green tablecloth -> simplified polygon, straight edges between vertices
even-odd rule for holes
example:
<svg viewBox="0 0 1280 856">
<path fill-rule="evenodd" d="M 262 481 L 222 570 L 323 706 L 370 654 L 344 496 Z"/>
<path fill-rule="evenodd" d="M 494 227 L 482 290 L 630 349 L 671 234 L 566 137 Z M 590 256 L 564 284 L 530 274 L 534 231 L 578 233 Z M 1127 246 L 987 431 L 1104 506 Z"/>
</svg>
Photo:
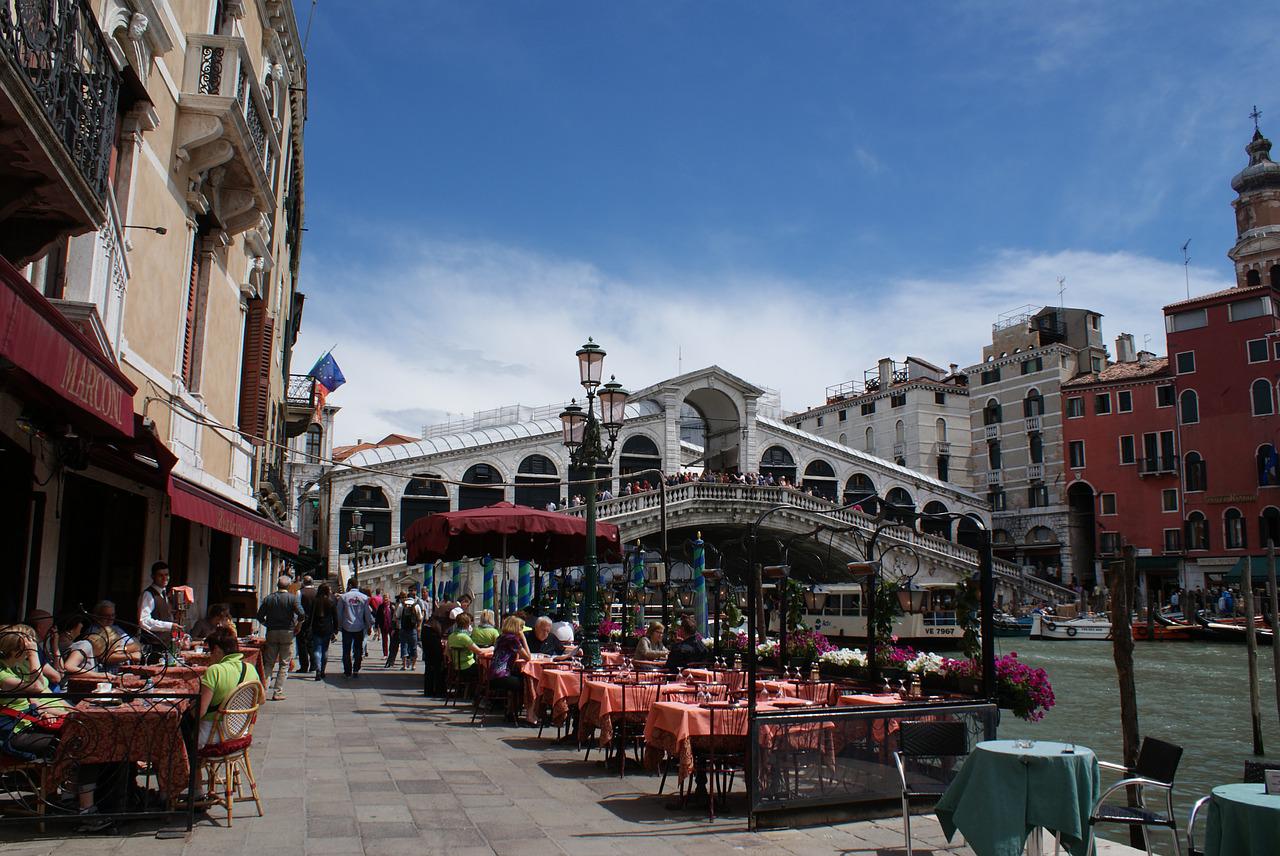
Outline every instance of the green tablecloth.
<svg viewBox="0 0 1280 856">
<path fill-rule="evenodd" d="M 1011 740 L 979 742 L 937 805 L 935 811 L 949 842 L 958 828 L 977 856 L 1021 856 L 1029 833 L 1038 826 L 1061 834 L 1062 845 L 1074 856 L 1085 856 L 1088 850 L 1089 830 L 1088 817 L 1100 791 L 1099 765 L 1092 750 L 1077 745 L 1071 753 L 1069 744 L 1039 741 L 1031 748 L 1018 749 Z"/>
<path fill-rule="evenodd" d="M 1204 850 L 1206 856 L 1273 856 L 1280 851 L 1280 795 L 1266 795 L 1262 784 L 1229 784 L 1213 788 L 1208 808 L 1207 829 Z"/>
</svg>

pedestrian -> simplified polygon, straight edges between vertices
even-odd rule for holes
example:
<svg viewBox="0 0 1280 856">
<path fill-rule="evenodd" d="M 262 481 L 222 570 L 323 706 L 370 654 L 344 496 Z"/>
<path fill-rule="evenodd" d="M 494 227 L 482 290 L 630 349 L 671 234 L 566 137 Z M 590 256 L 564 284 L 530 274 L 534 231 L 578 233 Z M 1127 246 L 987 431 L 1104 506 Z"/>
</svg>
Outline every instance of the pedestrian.
<svg viewBox="0 0 1280 856">
<path fill-rule="evenodd" d="M 419 630 L 424 618 L 423 608 L 416 596 L 416 589 L 411 589 L 397 609 L 396 616 L 396 625 L 398 630 L 402 661 L 401 666 L 402 670 L 415 670 L 418 653 L 418 642 Z"/>
<path fill-rule="evenodd" d="M 312 671 L 315 667 L 311 657 L 312 645 L 310 634 L 310 622 L 304 620 L 301 630 L 295 638 L 295 644 L 300 673 L 307 673 Z M 304 613 L 310 617 L 313 602 L 317 591 L 313 578 L 309 575 L 303 575 L 302 584 L 298 594 Z"/>
<path fill-rule="evenodd" d="M 386 614 L 387 628 L 383 633 L 383 640 L 389 640 L 389 646 L 384 642 L 384 669 L 390 669 L 400 655 L 400 641 L 398 626 L 395 618 L 398 609 L 406 594 L 402 591 L 397 593 L 394 604 L 390 604 L 388 598 Z M 382 618 L 375 614 L 375 621 L 381 622 Z"/>
<path fill-rule="evenodd" d="M 277 590 L 262 600 L 256 617 L 265 629 L 266 643 L 263 650 L 263 662 L 268 681 L 268 691 L 272 701 L 285 700 L 284 688 L 294 644 L 294 636 L 300 629 L 305 615 L 299 597 L 289 590 L 293 580 L 287 575 L 282 573 L 277 580 Z"/>
<path fill-rule="evenodd" d="M 388 669 L 391 661 L 396 656 L 396 636 L 394 626 L 395 608 L 403 595 L 397 593 L 396 604 L 392 603 L 390 597 L 383 597 L 377 607 L 373 609 L 376 621 L 376 632 L 381 636 L 383 657 L 388 659 Z"/>
<path fill-rule="evenodd" d="M 362 663 L 364 641 L 367 635 L 373 630 L 374 620 L 367 595 L 360 590 L 354 577 L 349 581 L 347 590 L 338 600 L 338 623 L 343 639 L 343 663 L 344 677 L 357 678 Z"/>
<path fill-rule="evenodd" d="M 320 681 L 324 679 L 327 662 L 327 654 L 329 646 L 337 634 L 337 611 L 331 589 L 327 584 L 321 584 L 317 590 L 316 594 L 308 611 L 308 630 L 312 646 L 311 661 L 315 671 L 315 680 Z"/>
</svg>

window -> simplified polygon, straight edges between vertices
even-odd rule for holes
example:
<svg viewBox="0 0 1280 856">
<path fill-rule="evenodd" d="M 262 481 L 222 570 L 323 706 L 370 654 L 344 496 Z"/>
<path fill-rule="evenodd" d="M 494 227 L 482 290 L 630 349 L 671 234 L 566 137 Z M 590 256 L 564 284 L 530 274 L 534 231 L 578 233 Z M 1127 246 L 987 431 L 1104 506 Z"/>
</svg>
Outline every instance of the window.
<svg viewBox="0 0 1280 856">
<path fill-rule="evenodd" d="M 891 394 L 890 400 L 891 408 L 899 408 L 905 406 L 906 402 L 906 393 Z"/>
<path fill-rule="evenodd" d="M 1095 356 L 1091 358 L 1091 371 L 1096 374 L 1101 372 L 1104 368 L 1102 358 Z"/>
<path fill-rule="evenodd" d="M 204 246 L 205 242 L 203 234 L 198 231 L 193 236 L 187 282 L 185 284 L 185 313 L 181 357 L 181 378 L 186 389 L 193 392 L 199 390 L 201 374 L 208 289 L 214 254 Z M 249 331 L 246 330 L 245 343 L 247 347 L 250 340 Z M 255 364 L 250 368 L 257 369 L 255 355 Z M 270 343 L 265 346 L 270 350 Z"/>
<path fill-rule="evenodd" d="M 323 453 L 323 431 L 321 426 L 313 424 L 306 430 L 304 453 L 306 460 L 310 462 L 317 462 Z"/>
<path fill-rule="evenodd" d="M 937 472 L 939 480 L 946 482 L 949 481 L 949 456 L 943 455 L 937 456 Z"/>
<path fill-rule="evenodd" d="M 944 418 L 938 418 L 935 423 L 935 440 L 940 443 L 946 442 L 948 438 L 947 424 Z"/>
<path fill-rule="evenodd" d="M 983 415 L 984 425 L 990 425 L 1002 423 L 1002 409 L 1000 404 L 996 399 L 992 398 L 987 401 L 983 411 Z"/>
<path fill-rule="evenodd" d="M 1205 309 L 1196 309 L 1177 313 L 1166 318 L 1166 329 L 1170 332 L 1178 332 L 1201 328 L 1207 326 L 1207 313 Z"/>
<path fill-rule="evenodd" d="M 1132 392 L 1127 390 L 1117 391 L 1117 412 L 1124 413 L 1132 412 L 1133 408 Z"/>
<path fill-rule="evenodd" d="M 1044 400 L 1039 391 L 1033 388 L 1029 390 L 1024 400 L 1024 417 L 1028 418 L 1041 416 L 1044 412 Z"/>
<path fill-rule="evenodd" d="M 1034 464 L 1043 464 L 1043 438 L 1041 432 L 1033 432 L 1028 436 L 1030 462 Z"/>
<path fill-rule="evenodd" d="M 1176 354 L 1176 374 L 1187 374 L 1195 372 L 1195 351 L 1187 351 Z"/>
<path fill-rule="evenodd" d="M 875 400 L 861 404 L 860 410 L 861 408 L 861 415 L 867 415 L 874 414 L 876 409 Z"/>
<path fill-rule="evenodd" d="M 1174 387 L 1170 384 L 1164 384 L 1156 387 L 1156 407 L 1161 408 L 1170 407 L 1174 406 L 1175 398 Z"/>
<path fill-rule="evenodd" d="M 1120 533 L 1114 532 L 1104 532 L 1100 534 L 1099 551 L 1100 555 L 1115 555 L 1120 551 L 1121 543 L 1121 538 Z"/>
<path fill-rule="evenodd" d="M 865 431 L 864 451 L 873 452 L 875 447 L 874 442 L 874 431 L 872 427 L 868 427 Z"/>
<path fill-rule="evenodd" d="M 1134 464 L 1136 459 L 1135 444 L 1135 439 L 1133 435 L 1124 435 L 1120 437 L 1120 462 L 1122 465 L 1127 464 Z"/>
<path fill-rule="evenodd" d="M 1208 527 L 1206 517 L 1199 511 L 1190 513 L 1186 521 L 1186 544 L 1188 550 L 1208 550 L 1210 547 Z"/>
<path fill-rule="evenodd" d="M 1177 489 L 1170 489 L 1162 490 L 1162 512 L 1174 512 L 1178 511 L 1178 496 Z"/>
<path fill-rule="evenodd" d="M 1069 442 L 1069 463 L 1071 468 L 1081 468 L 1085 467 L 1085 441 L 1081 440 L 1074 440 Z"/>
<path fill-rule="evenodd" d="M 1264 444 L 1258 449 L 1257 456 L 1258 486 L 1276 486 L 1280 481 L 1277 477 L 1277 453 L 1273 444 Z"/>
<path fill-rule="evenodd" d="M 1181 530 L 1177 529 L 1163 529 L 1164 553 L 1180 553 L 1182 550 Z"/>
<path fill-rule="evenodd" d="M 1268 357 L 1268 350 L 1265 338 L 1264 339 L 1251 340 L 1247 342 L 1247 362 L 1254 363 L 1267 361 Z"/>
<path fill-rule="evenodd" d="M 1224 528 L 1225 548 L 1230 549 L 1243 549 L 1247 547 L 1247 542 L 1243 514 L 1237 509 L 1229 507 L 1224 514 Z"/>
<path fill-rule="evenodd" d="M 1006 509 L 1006 498 L 1003 489 L 999 486 L 991 486 L 988 490 L 988 499 L 993 511 L 1002 511 Z"/>
<path fill-rule="evenodd" d="M 1180 397 L 1180 413 L 1181 423 L 1184 425 L 1196 424 L 1199 420 L 1198 411 L 1198 398 L 1195 390 L 1184 390 Z"/>
<path fill-rule="evenodd" d="M 1280 545 L 1280 510 L 1273 506 L 1264 509 L 1259 518 L 1260 544 L 1264 546 Z"/>
<path fill-rule="evenodd" d="M 1273 351 L 1275 359 L 1280 360 L 1280 338 L 1275 342 Z"/>
<path fill-rule="evenodd" d="M 824 423 L 824 417 L 819 415 L 816 419 L 816 423 L 817 427 L 823 427 Z"/>
<path fill-rule="evenodd" d="M 1049 504 L 1047 486 L 1041 482 L 1033 482 L 1028 488 L 1028 506 L 1034 508 L 1045 507 Z"/>
<path fill-rule="evenodd" d="M 990 441 L 988 444 L 989 468 L 992 472 L 1002 469 L 1002 460 L 1001 449 L 999 441 Z"/>
<path fill-rule="evenodd" d="M 1185 459 L 1185 488 L 1189 493 L 1207 490 L 1207 476 L 1206 463 L 1198 452 L 1187 452 Z"/>
<path fill-rule="evenodd" d="M 1253 416 L 1268 416 L 1273 414 L 1274 410 L 1273 390 L 1269 381 L 1264 379 L 1256 379 L 1251 386 L 1251 399 Z"/>
<path fill-rule="evenodd" d="M 985 385 L 995 383 L 1001 381 L 1001 374 L 999 366 L 988 370 L 984 370 L 981 374 L 980 384 Z"/>
<path fill-rule="evenodd" d="M 1095 415 L 1107 415 L 1111 413 L 1111 398 L 1109 393 L 1104 393 L 1095 395 Z"/>
<path fill-rule="evenodd" d="M 1269 307 L 1265 297 L 1257 297 L 1246 300 L 1234 302 L 1228 305 L 1228 314 L 1231 322 L 1260 317 L 1269 313 Z"/>
<path fill-rule="evenodd" d="M 1116 495 L 1113 493 L 1104 493 L 1100 495 L 1100 513 L 1103 515 L 1115 515 L 1117 512 L 1116 507 Z"/>
<path fill-rule="evenodd" d="M 1090 314 L 1088 318 L 1090 329 L 1095 331 L 1099 330 L 1100 316 Z"/>
<path fill-rule="evenodd" d="M 935 391 L 934 396 L 935 404 L 942 405 L 946 404 L 946 393 L 941 391 Z"/>
<path fill-rule="evenodd" d="M 905 441 L 905 424 L 903 420 L 898 420 L 895 424 L 895 444 L 903 444 Z"/>
<path fill-rule="evenodd" d="M 1041 357 L 1038 357 L 1024 361 L 1020 364 L 1021 374 L 1025 375 L 1041 371 L 1043 370 L 1043 361 Z"/>
<path fill-rule="evenodd" d="M 847 445 L 847 434 L 842 432 L 839 436 L 838 441 L 841 445 Z"/>
<path fill-rule="evenodd" d="M 842 409 L 838 411 L 838 421 L 843 422 L 847 421 L 847 410 Z"/>
<path fill-rule="evenodd" d="M 1083 398 L 1079 397 L 1072 397 L 1067 399 L 1067 414 L 1068 418 L 1080 418 L 1084 416 L 1084 409 Z"/>
</svg>

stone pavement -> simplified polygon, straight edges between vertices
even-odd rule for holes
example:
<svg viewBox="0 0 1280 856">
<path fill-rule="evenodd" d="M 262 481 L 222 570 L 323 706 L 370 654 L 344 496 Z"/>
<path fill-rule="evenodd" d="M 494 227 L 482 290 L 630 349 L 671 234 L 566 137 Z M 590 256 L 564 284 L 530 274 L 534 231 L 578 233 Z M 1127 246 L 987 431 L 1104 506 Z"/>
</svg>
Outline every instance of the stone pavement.
<svg viewBox="0 0 1280 856">
<path fill-rule="evenodd" d="M 480 728 L 470 726 L 470 707 L 446 708 L 421 696 L 421 676 L 374 666 L 354 680 L 345 679 L 339 674 L 324 683 L 301 677 L 288 680 L 286 701 L 267 704 L 257 726 L 252 758 L 267 815 L 255 818 L 252 803 L 238 805 L 234 828 L 227 829 L 221 809 L 200 820 L 189 841 L 155 839 L 153 827 L 128 829 L 113 836 L 10 840 L 16 830 L 0 828 L 0 854 L 171 856 L 297 856 L 325 854 L 492 856 L 603 856 L 654 847 L 686 856 L 712 856 L 753 851 L 762 854 L 900 856 L 905 852 L 899 819 L 753 833 L 746 830 L 741 796 L 730 804 L 730 816 L 708 823 L 704 811 L 670 812 L 656 794 L 659 778 L 639 770 L 620 778 L 573 748 L 556 748 L 533 729 L 503 725 L 499 715 Z M 967 847 L 946 844 L 935 820 L 923 815 L 913 822 L 917 854 L 972 854 Z M 1099 850 L 1104 853 L 1137 852 L 1118 847 Z"/>
</svg>

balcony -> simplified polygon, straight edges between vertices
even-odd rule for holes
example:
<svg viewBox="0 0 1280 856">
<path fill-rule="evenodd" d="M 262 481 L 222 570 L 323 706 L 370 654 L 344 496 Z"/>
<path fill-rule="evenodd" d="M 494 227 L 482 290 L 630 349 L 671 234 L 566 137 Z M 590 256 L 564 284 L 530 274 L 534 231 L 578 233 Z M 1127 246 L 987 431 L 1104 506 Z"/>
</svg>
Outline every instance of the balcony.
<svg viewBox="0 0 1280 856">
<path fill-rule="evenodd" d="M 895 460 L 903 458 L 905 454 L 905 443 L 898 442 L 893 445 L 893 455 Z"/>
<path fill-rule="evenodd" d="M 1136 462 L 1139 477 L 1170 475 L 1176 474 L 1178 470 L 1178 458 L 1174 456 L 1160 456 L 1148 458 L 1139 458 Z"/>
<path fill-rule="evenodd" d="M 1039 480 L 1044 478 L 1044 463 L 1029 463 L 1027 466 L 1027 480 Z"/>
<path fill-rule="evenodd" d="M 190 184 L 186 200 L 201 213 L 211 215 L 226 233 L 233 235 L 256 229 L 269 236 L 275 209 L 275 175 L 280 156 L 277 126 L 252 66 L 245 42 L 239 37 L 189 33 L 185 73 L 179 105 L 176 139 L 179 157 L 187 162 Z"/>
<path fill-rule="evenodd" d="M 264 465 L 261 470 L 258 481 L 258 494 L 260 506 L 278 520 L 285 521 L 287 512 L 286 502 L 288 494 L 280 469 L 273 465 Z"/>
<path fill-rule="evenodd" d="M 96 230 L 106 219 L 105 203 L 120 81 L 104 37 L 88 2 L 81 0 L 48 0 L 40 4 L 0 3 L 0 129 L 0 239 L 0 254 L 19 265 L 38 257 L 59 237 Z"/>
<path fill-rule="evenodd" d="M 315 386 L 316 382 L 314 378 L 308 375 L 289 375 L 285 394 L 286 434 L 290 437 L 295 437 L 305 433 L 310 424 L 318 402 Z"/>
<path fill-rule="evenodd" d="M 951 443 L 948 441 L 936 441 L 936 454 L 942 456 L 951 456 Z"/>
<path fill-rule="evenodd" d="M 1001 483 L 1002 477 L 1002 471 L 998 470 L 991 471 L 988 471 L 985 475 L 985 482 L 989 485 L 997 485 Z"/>
<path fill-rule="evenodd" d="M 1024 429 L 1028 432 L 1037 432 L 1041 430 L 1042 422 L 1042 417 L 1039 415 L 1029 415 L 1024 418 Z"/>
<path fill-rule="evenodd" d="M 988 441 L 1000 439 L 999 438 L 1000 423 L 992 423 L 984 426 L 984 439 Z"/>
</svg>

